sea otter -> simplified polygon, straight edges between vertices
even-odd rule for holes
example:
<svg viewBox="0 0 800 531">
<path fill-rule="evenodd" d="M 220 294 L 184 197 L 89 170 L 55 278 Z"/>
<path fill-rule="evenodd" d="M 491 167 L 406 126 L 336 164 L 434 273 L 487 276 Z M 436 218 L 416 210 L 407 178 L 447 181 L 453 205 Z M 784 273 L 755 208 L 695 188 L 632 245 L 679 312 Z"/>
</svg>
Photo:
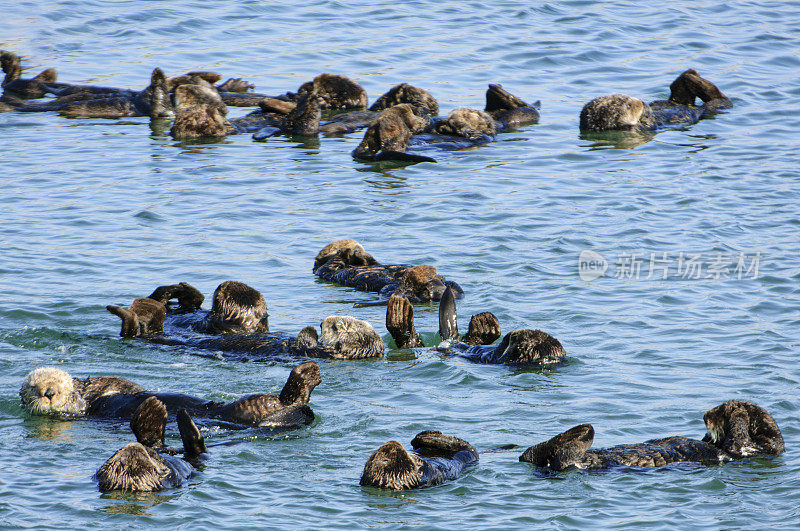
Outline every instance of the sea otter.
<svg viewBox="0 0 800 531">
<path fill-rule="evenodd" d="M 138 492 L 145 492 L 161 490 L 165 488 L 178 487 L 187 479 L 193 476 L 198 464 L 206 455 L 207 449 L 202 435 L 186 410 L 178 410 L 177 421 L 183 445 L 183 458 L 176 457 L 175 451 L 164 446 L 164 433 L 167 421 L 167 407 L 155 397 L 149 397 L 136 409 L 131 418 L 130 426 L 138 442 L 128 444 L 116 452 L 98 469 L 94 476 L 100 490 L 105 492 L 115 490 Z"/>
<path fill-rule="evenodd" d="M 321 381 L 319 368 L 315 362 L 306 362 L 294 368 L 279 395 L 263 393 L 249 395 L 228 403 L 212 401 L 186 394 L 152 392 L 133 382 L 117 376 L 90 377 L 83 379 L 73 378 L 63 370 L 52 367 L 44 367 L 33 370 L 26 377 L 20 390 L 22 407 L 32 415 L 66 417 L 93 416 L 111 418 L 129 418 L 134 410 L 149 397 L 155 397 L 165 404 L 172 415 L 179 409 L 185 409 L 195 416 L 220 421 L 222 425 L 233 427 L 257 426 L 266 427 L 293 425 L 298 418 L 303 420 L 302 424 L 313 422 L 313 413 L 307 405 L 312 391 Z"/>
<path fill-rule="evenodd" d="M 500 337 L 500 326 L 496 317 L 489 312 L 483 312 L 472 317 L 467 335 L 460 339 L 458 333 L 455 299 L 451 290 L 447 289 L 440 300 L 439 313 L 439 332 L 442 342 L 437 346 L 437 350 L 450 354 L 455 354 L 475 362 L 494 364 L 518 364 L 542 366 L 552 366 L 565 361 L 566 353 L 559 341 L 548 334 L 539 330 L 519 329 L 507 333 L 498 345 L 491 344 Z M 393 296 L 390 300 L 387 308 L 386 325 L 398 348 L 411 348 L 424 346 L 413 324 L 413 309 L 409 301 L 403 297 Z"/>
<path fill-rule="evenodd" d="M 20 98 L 27 99 L 36 99 L 44 96 L 49 92 L 44 84 L 51 84 L 56 82 L 57 78 L 57 74 L 55 69 L 51 68 L 44 70 L 33 78 L 27 79 L 21 79 L 22 70 L 19 56 L 10 51 L 0 50 L 0 65 L 5 75 L 1 85 L 5 91 L 9 92 Z"/>
<path fill-rule="evenodd" d="M 404 490 L 436 485 L 445 481 L 457 479 L 463 470 L 478 462 L 478 453 L 472 445 L 465 441 L 456 437 L 445 435 L 438 431 L 422 431 L 411 442 L 414 452 L 408 452 L 398 441 L 390 441 L 384 444 L 370 456 L 365 465 L 359 485 L 391 490 Z"/>
<path fill-rule="evenodd" d="M 225 281 L 215 291 L 212 309 L 209 313 L 198 309 L 203 299 L 199 291 L 186 283 L 158 287 L 147 299 L 138 299 L 127 309 L 112 305 L 106 308 L 123 319 L 121 337 L 141 336 L 149 341 L 161 344 L 186 346 L 199 349 L 218 351 L 229 357 L 241 360 L 263 360 L 283 356 L 303 356 L 312 358 L 357 359 L 382 356 L 384 349 L 382 339 L 368 322 L 348 316 L 329 316 L 320 324 L 321 334 L 309 325 L 296 335 L 269 332 L 265 301 L 261 293 L 241 282 Z M 170 326 L 170 333 L 157 333 L 163 331 L 163 322 L 151 318 L 158 306 L 163 307 Z M 172 299 L 178 299 L 179 305 L 175 311 L 169 304 Z M 148 323 L 147 333 L 143 333 L 142 320 Z M 137 315 L 138 308 L 143 308 L 145 315 Z M 154 322 L 162 324 L 159 330 Z"/>
<path fill-rule="evenodd" d="M 572 428 L 543 443 L 528 448 L 520 457 L 520 461 L 533 463 L 538 467 L 558 471 L 573 467 L 587 469 L 604 469 L 617 466 L 659 467 L 676 462 L 695 462 L 706 465 L 714 465 L 758 454 L 775 455 L 784 452 L 784 442 L 780 430 L 772 417 L 761 407 L 749 402 L 738 400 L 731 400 L 705 412 L 704 419 L 708 433 L 702 440 L 676 436 L 648 441 L 643 443 L 619 445 L 599 450 L 589 450 L 594 438 L 594 428 L 587 423 Z"/>
<path fill-rule="evenodd" d="M 381 265 L 356 241 L 349 239 L 335 241 L 325 246 L 316 256 L 313 270 L 314 274 L 325 280 L 351 287 L 364 291 L 377 292 L 387 299 L 393 293 L 401 294 L 407 297 L 413 302 L 423 302 L 439 300 L 448 286 L 456 296 L 461 296 L 464 292 L 456 282 L 446 280 L 431 266 L 391 265 Z"/>
<path fill-rule="evenodd" d="M 614 94 L 593 99 L 584 106 L 580 114 L 580 130 L 589 132 L 615 130 L 645 131 L 673 125 L 696 123 L 701 118 L 721 109 L 730 108 L 733 103 L 714 84 L 700 76 L 696 70 L 690 69 L 680 74 L 670 85 L 670 96 L 668 100 L 660 100 L 647 104 L 641 100 L 621 94 Z M 697 97 L 704 103 L 699 106 L 694 105 Z"/>
</svg>

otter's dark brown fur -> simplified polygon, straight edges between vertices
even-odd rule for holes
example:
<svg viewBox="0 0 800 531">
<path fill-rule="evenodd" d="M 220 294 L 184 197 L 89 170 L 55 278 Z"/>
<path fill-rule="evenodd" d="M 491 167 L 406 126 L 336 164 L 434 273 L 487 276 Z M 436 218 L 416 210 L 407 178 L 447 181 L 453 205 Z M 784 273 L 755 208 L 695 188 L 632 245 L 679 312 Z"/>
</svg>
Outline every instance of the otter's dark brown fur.
<svg viewBox="0 0 800 531">
<path fill-rule="evenodd" d="M 0 65 L 5 75 L 1 85 L 5 91 L 10 92 L 23 99 L 35 99 L 43 97 L 49 92 L 45 85 L 57 82 L 57 74 L 55 69 L 51 68 L 46 69 L 34 77 L 29 79 L 22 79 L 21 76 L 22 71 L 20 58 L 12 52 L 0 50 Z"/>
<path fill-rule="evenodd" d="M 463 294 L 463 290 L 455 282 L 446 280 L 431 266 L 391 265 L 381 265 L 354 240 L 347 239 L 335 241 L 325 246 L 315 258 L 314 273 L 322 279 L 365 291 L 378 292 L 387 299 L 393 293 L 404 295 L 414 302 L 422 302 L 439 299 L 449 285 L 457 295 Z"/>
<path fill-rule="evenodd" d="M 405 490 L 441 484 L 445 481 L 457 479 L 463 470 L 478 462 L 478 453 L 472 445 L 462 439 L 444 434 L 438 431 L 425 431 L 418 434 L 411 442 L 414 452 L 408 452 L 398 441 L 390 441 L 384 444 L 370 456 L 365 465 L 360 481 L 360 485 L 392 490 Z"/>
<path fill-rule="evenodd" d="M 427 91 L 413 86 L 407 83 L 403 83 L 395 86 L 377 99 L 369 109 L 371 111 L 382 111 L 400 104 L 409 104 L 413 107 L 421 109 L 423 113 L 433 116 L 437 115 L 439 111 L 438 101 Z"/>
<path fill-rule="evenodd" d="M 203 103 L 178 110 L 170 131 L 172 137 L 178 139 L 186 139 L 206 137 L 223 137 L 236 131 L 225 118 L 224 114 L 219 107 Z"/>
<path fill-rule="evenodd" d="M 352 153 L 355 158 L 374 159 L 381 152 L 404 153 L 412 135 L 423 131 L 431 121 L 426 116 L 417 114 L 418 109 L 409 104 L 399 104 L 384 111 L 375 119 L 367 129 L 361 142 Z"/>
<path fill-rule="evenodd" d="M 367 107 L 367 93 L 359 84 L 344 76 L 324 73 L 315 77 L 313 81 L 307 82 L 300 86 L 298 90 L 298 96 L 304 93 L 315 94 L 319 100 L 321 108 L 334 110 L 339 109 L 362 109 Z"/>
<path fill-rule="evenodd" d="M 714 465 L 758 454 L 775 455 L 784 452 L 784 441 L 776 422 L 764 409 L 750 402 L 730 400 L 706 412 L 704 419 L 708 433 L 702 440 L 692 439 L 678 436 L 652 440 L 644 443 L 620 445 L 598 450 L 589 450 L 594 438 L 594 428 L 588 424 L 579 425 L 544 442 L 529 448 L 520 456 L 519 461 L 532 463 L 539 467 L 558 471 L 572 467 L 590 469 L 598 469 L 616 466 L 659 467 L 676 462 L 695 462 L 706 465 Z"/>
<path fill-rule="evenodd" d="M 714 84 L 703 78 L 692 68 L 680 74 L 670 85 L 670 96 L 668 100 L 654 101 L 648 105 L 641 100 L 620 94 L 599 97 L 592 100 L 583 107 L 580 114 L 580 130 L 585 131 L 630 130 L 650 130 L 671 125 L 690 124 L 696 122 L 701 118 L 718 110 L 731 107 L 733 103 Z M 696 107 L 695 102 L 698 97 L 704 103 Z"/>
</svg>

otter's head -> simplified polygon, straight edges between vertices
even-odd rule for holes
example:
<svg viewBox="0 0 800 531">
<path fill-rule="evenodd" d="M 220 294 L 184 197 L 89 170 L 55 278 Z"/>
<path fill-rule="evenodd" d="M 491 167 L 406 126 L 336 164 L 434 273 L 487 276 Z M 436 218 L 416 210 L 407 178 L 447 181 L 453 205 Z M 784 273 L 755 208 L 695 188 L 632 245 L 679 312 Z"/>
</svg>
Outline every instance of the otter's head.
<svg viewBox="0 0 800 531">
<path fill-rule="evenodd" d="M 228 108 L 222 100 L 216 88 L 206 83 L 205 85 L 197 84 L 183 84 L 178 86 L 174 92 L 175 106 L 177 110 L 186 109 L 196 105 L 204 104 L 218 108 L 220 112 L 223 116 L 227 114 Z"/>
<path fill-rule="evenodd" d="M 23 408 L 34 415 L 69 416 L 83 414 L 86 404 L 79 392 L 75 390 L 73 378 L 65 371 L 52 367 L 42 367 L 31 371 L 26 377 L 19 392 Z"/>
<path fill-rule="evenodd" d="M 498 345 L 495 352 L 498 354 L 498 358 L 501 363 L 525 363 L 546 365 L 562 362 L 566 354 L 559 341 L 543 331 L 526 329 L 518 329 L 508 333 Z"/>
<path fill-rule="evenodd" d="M 283 405 L 300 404 L 305 404 L 309 402 L 311 392 L 321 381 L 321 377 L 319 367 L 315 362 L 306 362 L 294 368 L 289 377 L 278 398 Z"/>
<path fill-rule="evenodd" d="M 379 111 L 387 109 L 400 104 L 409 104 L 419 110 L 418 114 L 437 115 L 439 111 L 438 103 L 430 93 L 423 89 L 418 88 L 406 83 L 403 83 L 395 86 L 376 100 L 370 108 L 371 111 Z"/>
<path fill-rule="evenodd" d="M 538 467 L 547 468 L 558 471 L 574 466 L 579 466 L 582 458 L 593 442 L 594 430 L 590 424 L 583 424 L 572 428 L 558 435 L 547 441 L 528 448 L 519 458 L 519 462 L 529 462 Z"/>
<path fill-rule="evenodd" d="M 361 486 L 371 486 L 384 489 L 395 490 L 403 490 L 412 489 L 419 486 L 422 476 L 421 470 L 422 462 L 420 458 L 404 449 L 398 441 L 389 441 L 372 454 L 366 463 L 360 481 Z"/>
<path fill-rule="evenodd" d="M 315 271 L 321 266 L 333 259 L 339 259 L 341 268 L 354 266 L 371 265 L 375 265 L 379 263 L 368 253 L 364 250 L 363 246 L 354 240 L 350 239 L 337 240 L 325 246 L 318 254 L 315 259 L 313 270 Z"/>
<path fill-rule="evenodd" d="M 119 490 L 137 492 L 145 492 L 161 490 L 164 488 L 164 480 L 169 476 L 171 471 L 163 462 L 157 453 L 137 442 L 128 444 L 119 450 L 98 469 L 95 475 L 101 491 Z"/>
<path fill-rule="evenodd" d="M 476 139 L 480 138 L 484 135 L 492 137 L 496 135 L 496 127 L 494 119 L 487 112 L 469 108 L 459 108 L 450 112 L 445 120 L 437 124 L 436 131 L 441 134 L 446 134 L 459 136 L 471 139 Z"/>
<path fill-rule="evenodd" d="M 220 333 L 237 333 L 268 332 L 268 318 L 266 302 L 262 294 L 253 288 L 241 282 L 235 281 L 226 281 L 219 285 L 214 293 L 211 311 L 209 315 L 209 324 L 211 329 Z"/>
<path fill-rule="evenodd" d="M 721 449 L 733 457 L 740 458 L 757 454 L 765 454 L 776 455 L 784 452 L 784 442 L 781 432 L 776 423 L 769 413 L 758 405 L 745 401 L 731 400 L 707 411 L 704 415 L 704 419 L 708 432 L 703 440 Z"/>
<path fill-rule="evenodd" d="M 436 301 L 441 300 L 442 296 L 447 288 L 443 278 L 437 274 L 436 268 L 431 266 L 422 265 L 408 268 L 404 273 L 399 285 L 392 293 L 407 297 L 410 301 L 419 302 Z"/>
<path fill-rule="evenodd" d="M 655 125 L 655 119 L 649 106 L 641 100 L 621 94 L 614 94 L 596 98 L 587 103 L 583 108 L 580 114 L 580 129 L 584 131 L 630 130 L 650 129 Z"/>
<path fill-rule="evenodd" d="M 360 84 L 344 76 L 332 74 L 324 73 L 317 76 L 313 81 L 305 83 L 299 87 L 298 93 L 311 93 L 316 92 L 324 109 L 349 109 L 366 108 L 367 104 L 367 93 Z"/>
<path fill-rule="evenodd" d="M 321 324 L 321 334 L 319 346 L 329 353 L 333 359 L 356 359 L 382 356 L 384 349 L 382 338 L 368 322 L 348 316 L 329 316 Z"/>
</svg>

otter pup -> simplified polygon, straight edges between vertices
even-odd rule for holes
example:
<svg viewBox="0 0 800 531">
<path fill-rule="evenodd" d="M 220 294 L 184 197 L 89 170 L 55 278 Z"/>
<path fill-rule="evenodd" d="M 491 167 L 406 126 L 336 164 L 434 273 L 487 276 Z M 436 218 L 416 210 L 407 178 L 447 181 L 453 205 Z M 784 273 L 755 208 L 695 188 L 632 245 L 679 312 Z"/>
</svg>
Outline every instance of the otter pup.
<svg viewBox="0 0 800 531">
<path fill-rule="evenodd" d="M 422 114 L 419 108 L 406 103 L 397 105 L 382 112 L 369 126 L 361 142 L 352 153 L 354 158 L 373 160 L 405 160 L 417 162 L 435 162 L 435 160 L 425 157 L 404 153 L 413 134 L 420 133 L 429 125 L 430 121 L 426 114 Z"/>
<path fill-rule="evenodd" d="M 173 414 L 180 409 L 185 409 L 196 416 L 221 421 L 233 428 L 248 426 L 268 427 L 296 425 L 295 417 L 306 419 L 300 424 L 309 424 L 313 419 L 313 413 L 307 405 L 312 391 L 321 381 L 318 364 L 312 362 L 306 362 L 294 368 L 279 395 L 263 393 L 252 394 L 228 403 L 211 401 L 182 393 L 159 393 L 147 391 L 141 386 L 118 376 L 91 377 L 84 379 L 73 378 L 65 371 L 52 367 L 44 367 L 33 370 L 26 377 L 20 390 L 21 403 L 24 409 L 34 415 L 65 417 L 93 416 L 111 418 L 129 418 L 138 406 L 151 397 L 157 397 Z"/>
<path fill-rule="evenodd" d="M 714 84 L 703 78 L 692 68 L 680 74 L 670 85 L 670 96 L 668 100 L 660 100 L 647 104 L 641 100 L 621 94 L 614 94 L 593 99 L 584 106 L 580 114 L 580 130 L 585 131 L 627 130 L 636 131 L 651 130 L 677 124 L 688 124 L 695 123 L 701 118 L 721 109 L 730 108 L 732 103 Z M 697 97 L 704 103 L 699 106 L 694 105 Z"/>
<path fill-rule="evenodd" d="M 138 442 L 128 444 L 114 454 L 98 469 L 94 476 L 100 490 L 105 492 L 115 490 L 142 492 L 156 491 L 171 487 L 178 487 L 187 479 L 191 477 L 199 463 L 206 455 L 207 449 L 202 435 L 186 410 L 179 410 L 177 416 L 178 425 L 183 445 L 183 459 L 176 457 L 173 450 L 166 448 L 163 440 L 167 419 L 167 409 L 156 397 L 150 397 L 139 406 L 131 417 L 130 426 Z"/>
<path fill-rule="evenodd" d="M 518 329 L 506 334 L 498 345 L 491 344 L 500 337 L 500 326 L 496 317 L 488 311 L 473 316 L 470 322 L 468 334 L 459 340 L 454 292 L 448 288 L 441 298 L 439 309 L 439 332 L 442 342 L 436 347 L 440 351 L 450 354 L 454 353 L 475 362 L 497 364 L 519 364 L 549 366 L 564 362 L 566 354 L 559 341 L 541 330 Z M 413 324 L 413 310 L 410 303 L 404 297 L 393 297 L 390 301 L 387 310 L 386 325 L 398 348 L 410 348 L 424 346 Z"/>
<path fill-rule="evenodd" d="M 761 407 L 747 401 L 731 400 L 705 412 L 704 419 L 708 433 L 702 440 L 677 436 L 653 440 L 642 443 L 620 445 L 598 450 L 588 450 L 593 441 L 594 429 L 590 424 L 579 425 L 544 442 L 529 448 L 520 456 L 519 461 L 532 463 L 539 467 L 559 471 L 572 467 L 588 469 L 602 469 L 618 466 L 659 467 L 676 462 L 695 462 L 706 465 L 714 465 L 758 454 L 775 455 L 784 452 L 784 442 L 780 430 L 772 417 Z"/>
<path fill-rule="evenodd" d="M 365 465 L 359 485 L 391 490 L 404 490 L 437 485 L 445 481 L 457 479 L 463 470 L 478 462 L 478 453 L 472 445 L 465 441 L 456 437 L 445 435 L 438 431 L 422 431 L 411 442 L 414 452 L 408 452 L 398 441 L 390 441 L 384 444 L 370 456 Z"/>
<path fill-rule="evenodd" d="M 386 300 L 393 293 L 402 294 L 414 302 L 426 302 L 432 300 L 439 300 L 447 287 L 451 287 L 455 295 L 461 296 L 464 292 L 456 282 L 446 280 L 431 266 L 391 265 L 381 265 L 356 241 L 349 239 L 335 241 L 325 246 L 316 256 L 313 270 L 314 274 L 325 280 L 351 287 L 364 291 L 379 292 Z"/>
</svg>

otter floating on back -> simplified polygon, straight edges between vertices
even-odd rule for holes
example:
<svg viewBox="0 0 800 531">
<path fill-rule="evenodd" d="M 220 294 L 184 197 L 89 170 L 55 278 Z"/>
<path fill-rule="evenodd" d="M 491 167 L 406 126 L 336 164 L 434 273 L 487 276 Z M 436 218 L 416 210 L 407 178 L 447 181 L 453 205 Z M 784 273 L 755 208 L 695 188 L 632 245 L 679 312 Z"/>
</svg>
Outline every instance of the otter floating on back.
<svg viewBox="0 0 800 531">
<path fill-rule="evenodd" d="M 416 435 L 411 442 L 414 452 L 408 452 L 398 441 L 390 441 L 384 444 L 370 456 L 365 465 L 359 485 L 391 490 L 404 490 L 437 485 L 445 481 L 457 479 L 466 468 L 478 462 L 478 454 L 474 447 L 464 440 L 435 431 L 425 431 Z"/>
<path fill-rule="evenodd" d="M 354 240 L 344 239 L 335 241 L 325 246 L 316 256 L 313 268 L 314 274 L 323 279 L 364 291 L 377 292 L 386 298 L 395 293 L 404 295 L 414 302 L 425 302 L 440 299 L 445 290 L 449 287 L 459 296 L 463 294 L 461 287 L 453 281 L 449 281 L 438 274 L 436 268 L 431 266 L 393 265 L 382 265 L 364 250 L 363 246 Z M 363 303 L 356 306 L 371 304 Z"/>
<path fill-rule="evenodd" d="M 718 110 L 731 107 L 733 103 L 713 83 L 699 76 L 696 70 L 689 69 L 678 76 L 670 86 L 670 96 L 668 100 L 660 100 L 647 104 L 641 100 L 621 94 L 614 94 L 593 99 L 584 106 L 580 114 L 580 129 L 587 132 L 617 130 L 644 131 L 674 125 L 695 123 L 701 118 Z M 704 103 L 699 106 L 694 105 L 697 97 Z"/>
<path fill-rule="evenodd" d="M 44 367 L 33 370 L 26 377 L 19 392 L 23 408 L 33 415 L 65 417 L 90 416 L 112 418 L 130 418 L 132 413 L 144 402 L 153 396 L 164 403 L 172 414 L 183 408 L 195 416 L 222 422 L 209 422 L 234 428 L 251 426 L 268 427 L 290 427 L 309 424 L 313 421 L 313 413 L 308 406 L 311 392 L 321 381 L 319 368 L 315 362 L 307 362 L 294 368 L 279 395 L 264 393 L 252 394 L 228 403 L 207 400 L 187 394 L 152 392 L 133 382 L 117 376 L 90 377 L 85 379 L 72 378 L 66 371 L 52 367 Z"/>
<path fill-rule="evenodd" d="M 677 436 L 648 441 L 644 443 L 619 445 L 599 450 L 590 450 L 594 435 L 594 428 L 588 424 L 582 424 L 564 432 L 543 443 L 530 447 L 519 457 L 519 461 L 532 463 L 538 467 L 558 471 L 573 467 L 584 469 L 604 469 L 617 466 L 660 467 L 676 462 L 695 462 L 706 465 L 714 465 L 758 454 L 777 455 L 784 451 L 784 442 L 780 430 L 772 417 L 761 407 L 747 401 L 731 400 L 707 411 L 703 418 L 709 433 L 701 440 Z"/>
</svg>

